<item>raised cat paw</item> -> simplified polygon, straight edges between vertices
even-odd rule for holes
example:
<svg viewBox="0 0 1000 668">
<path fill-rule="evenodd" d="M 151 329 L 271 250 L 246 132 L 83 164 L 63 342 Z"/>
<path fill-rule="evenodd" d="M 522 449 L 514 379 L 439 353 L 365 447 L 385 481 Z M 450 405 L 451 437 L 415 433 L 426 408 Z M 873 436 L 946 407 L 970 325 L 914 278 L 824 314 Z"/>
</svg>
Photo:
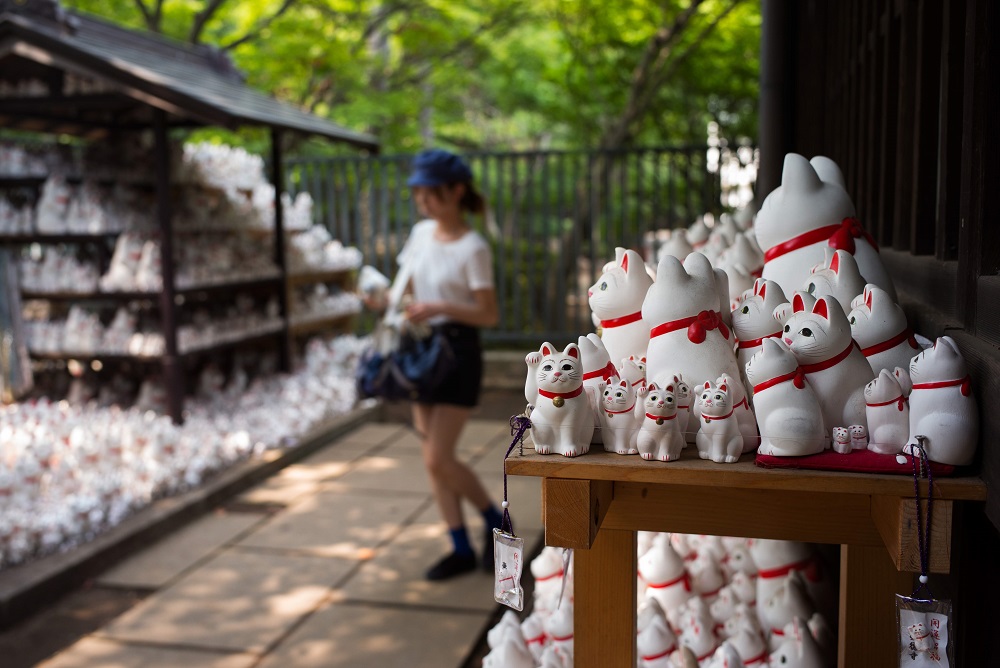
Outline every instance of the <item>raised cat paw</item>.
<svg viewBox="0 0 1000 668">
<path fill-rule="evenodd" d="M 531 352 L 526 355 L 525 360 L 526 364 L 533 367 L 539 365 L 542 360 L 542 355 L 538 352 Z"/>
<path fill-rule="evenodd" d="M 641 385 L 636 388 L 636 392 L 637 396 L 642 397 L 649 393 L 649 388 L 645 385 Z"/>
</svg>

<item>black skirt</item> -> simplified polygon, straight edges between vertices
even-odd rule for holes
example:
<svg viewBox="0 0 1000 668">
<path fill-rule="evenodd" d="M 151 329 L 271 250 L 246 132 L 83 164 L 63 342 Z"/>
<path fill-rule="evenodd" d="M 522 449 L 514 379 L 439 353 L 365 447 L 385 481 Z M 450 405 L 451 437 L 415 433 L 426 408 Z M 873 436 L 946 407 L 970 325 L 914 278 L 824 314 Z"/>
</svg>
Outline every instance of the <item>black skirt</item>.
<svg viewBox="0 0 1000 668">
<path fill-rule="evenodd" d="M 456 323 L 446 323 L 434 327 L 434 331 L 443 333 L 447 338 L 455 355 L 456 363 L 454 370 L 443 380 L 437 389 L 416 401 L 422 404 L 448 404 L 466 407 L 477 407 L 480 393 L 483 369 L 482 351 L 478 328 Z"/>
</svg>

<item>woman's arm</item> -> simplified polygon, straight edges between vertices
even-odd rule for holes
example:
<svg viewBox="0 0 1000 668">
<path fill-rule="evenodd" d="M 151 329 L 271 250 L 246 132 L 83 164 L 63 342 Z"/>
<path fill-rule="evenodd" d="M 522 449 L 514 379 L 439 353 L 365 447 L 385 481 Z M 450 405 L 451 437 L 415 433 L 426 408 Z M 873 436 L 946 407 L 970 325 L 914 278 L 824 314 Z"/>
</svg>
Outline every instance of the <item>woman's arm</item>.
<svg viewBox="0 0 1000 668">
<path fill-rule="evenodd" d="M 475 305 L 467 305 L 448 302 L 424 302 L 411 305 L 407 310 L 407 317 L 413 322 L 418 323 L 442 314 L 452 321 L 476 327 L 488 328 L 497 325 L 499 321 L 499 313 L 494 289 L 488 288 L 471 291 L 475 300 Z"/>
</svg>

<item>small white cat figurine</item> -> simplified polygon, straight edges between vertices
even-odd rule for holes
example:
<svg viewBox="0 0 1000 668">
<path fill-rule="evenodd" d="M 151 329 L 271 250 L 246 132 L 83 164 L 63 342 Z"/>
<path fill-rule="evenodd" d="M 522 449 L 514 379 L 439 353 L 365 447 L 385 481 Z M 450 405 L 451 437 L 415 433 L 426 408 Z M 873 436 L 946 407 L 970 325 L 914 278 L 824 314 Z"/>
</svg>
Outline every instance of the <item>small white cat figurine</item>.
<svg viewBox="0 0 1000 668">
<path fill-rule="evenodd" d="M 642 305 L 652 281 L 639 254 L 634 251 L 616 248 L 616 261 L 597 281 L 588 292 L 590 307 L 601 323 L 603 341 L 611 360 L 620 360 L 630 356 L 641 357 L 645 355 L 649 339 L 649 324 L 643 319 Z"/>
<path fill-rule="evenodd" d="M 637 652 L 639 656 L 639 666 L 643 668 L 664 668 L 669 667 L 669 657 L 677 648 L 677 640 L 675 635 L 668 625 L 662 610 L 660 610 L 654 599 L 648 599 L 651 605 L 657 608 L 656 614 L 648 615 L 643 624 L 637 624 L 638 633 L 637 638 Z"/>
<path fill-rule="evenodd" d="M 817 298 L 805 291 L 797 291 L 793 293 L 790 301 L 778 305 L 772 314 L 775 320 L 779 322 L 783 329 L 788 320 L 794 313 L 795 296 L 799 297 L 804 311 L 811 311 L 815 305 Z"/>
<path fill-rule="evenodd" d="M 864 289 L 861 302 L 848 315 L 853 337 L 868 360 L 873 372 L 877 374 L 883 369 L 892 369 L 896 367 L 907 367 L 910 360 L 920 349 L 908 325 L 906 316 L 901 307 L 894 303 L 888 294 L 876 286 L 869 284 Z"/>
<path fill-rule="evenodd" d="M 649 549 L 638 561 L 638 574 L 646 586 L 645 595 L 655 598 L 666 615 L 672 627 L 676 627 L 680 607 L 693 596 L 690 578 L 685 568 L 684 560 L 673 548 L 670 535 L 662 533 L 656 535 Z"/>
<path fill-rule="evenodd" d="M 727 642 L 723 642 L 716 650 L 710 661 L 706 664 L 706 668 L 745 668 L 745 665 L 740 656 L 735 646 Z"/>
<path fill-rule="evenodd" d="M 910 377 L 912 381 L 912 391 L 909 397 L 910 409 L 910 429 L 904 453 L 917 455 L 918 436 L 924 436 L 927 455 L 931 461 L 963 467 L 972 463 L 977 445 L 979 416 L 965 361 L 952 337 L 944 336 L 937 339 L 932 347 L 914 356 L 910 364 Z"/>
<path fill-rule="evenodd" d="M 643 402 L 644 414 L 637 436 L 636 445 L 641 457 L 646 460 L 672 461 L 678 459 L 685 444 L 678 422 L 678 414 L 676 398 L 673 384 L 661 389 L 654 383 L 639 390 L 638 394 Z"/>
<path fill-rule="evenodd" d="M 710 381 L 706 381 L 702 387 L 702 391 L 698 403 L 700 410 L 700 429 L 697 436 L 697 446 L 701 459 L 711 459 L 719 464 L 737 462 L 743 451 L 743 437 L 740 431 L 738 420 L 734 414 L 733 397 L 731 389 L 724 383 L 717 388 Z"/>
<path fill-rule="evenodd" d="M 773 338 L 764 339 L 762 349 L 752 357 L 746 367 L 747 377 L 754 389 L 754 401 L 761 434 L 761 441 L 758 451 L 762 455 L 785 456 L 801 456 L 821 453 L 828 446 L 827 434 L 819 401 L 798 366 L 797 360 L 782 340 Z"/>
<path fill-rule="evenodd" d="M 786 302 L 786 298 L 777 283 L 763 279 L 757 279 L 754 283 L 751 296 L 741 300 L 732 314 L 734 331 L 738 340 L 738 349 L 737 353 L 740 369 L 745 370 L 748 361 L 761 347 L 764 338 L 779 338 L 782 333 L 782 326 L 774 317 L 774 311 L 780 305 Z"/>
<path fill-rule="evenodd" d="M 616 366 L 611 362 L 606 349 L 600 337 L 596 333 L 591 333 L 586 336 L 579 336 L 578 342 L 583 362 L 583 385 L 596 395 L 600 394 L 600 384 L 609 382 L 611 378 L 617 374 Z M 593 416 L 595 428 L 591 444 L 602 444 L 602 433 L 599 406 L 593 405 Z"/>
<path fill-rule="evenodd" d="M 487 655 L 482 658 L 482 668 L 535 668 L 535 659 L 525 644 L 523 639 L 519 639 L 512 635 L 505 635 L 498 645 L 492 649 Z"/>
<path fill-rule="evenodd" d="M 813 271 L 804 283 L 803 289 L 817 298 L 828 295 L 838 302 L 846 315 L 851 311 L 851 301 L 864 290 L 866 282 L 861 275 L 854 257 L 847 251 L 825 248 L 826 259 L 820 268 Z"/>
<path fill-rule="evenodd" d="M 895 367 L 893 370 L 893 374 L 899 384 L 904 396 L 908 398 L 912 390 L 912 381 L 909 374 L 909 362 L 903 367 Z"/>
<path fill-rule="evenodd" d="M 869 431 L 868 449 L 879 454 L 894 455 L 901 452 L 909 434 L 909 405 L 895 376 L 888 370 L 882 369 L 876 379 L 867 384 L 865 388 L 866 412 Z"/>
<path fill-rule="evenodd" d="M 642 414 L 636 410 L 638 402 L 636 392 L 628 380 L 620 380 L 615 375 L 607 385 L 602 386 L 601 395 L 601 407 L 602 437 L 605 450 L 623 455 L 637 454 L 636 439 L 639 426 L 637 416 Z"/>
<path fill-rule="evenodd" d="M 557 453 L 570 457 L 588 453 L 594 428 L 592 407 L 594 399 L 583 385 L 583 371 L 579 347 L 575 344 L 569 344 L 561 354 L 552 344 L 545 342 L 537 353 L 530 353 L 525 357 L 528 368 L 525 389 L 525 398 L 534 408 L 531 413 L 531 434 L 536 453 L 541 454 Z"/>
<path fill-rule="evenodd" d="M 852 425 L 848 427 L 851 438 L 851 444 L 852 450 L 867 449 L 869 442 L 867 429 L 865 425 Z"/>
<path fill-rule="evenodd" d="M 677 418 L 678 426 L 685 441 L 685 446 L 695 443 L 695 436 L 698 426 L 693 416 L 693 408 L 694 400 L 690 386 L 684 381 L 682 373 L 669 371 L 660 375 L 661 382 L 658 387 L 674 386 L 675 399 L 677 406 Z"/>
<path fill-rule="evenodd" d="M 834 427 L 831 431 L 831 440 L 833 449 L 838 453 L 843 454 L 849 454 L 853 451 L 850 432 L 847 427 Z"/>
<path fill-rule="evenodd" d="M 724 385 L 730 388 L 732 392 L 735 412 L 743 440 L 743 453 L 751 452 L 757 449 L 760 443 L 757 421 L 753 411 L 750 406 L 742 379 L 738 381 L 724 373 L 716 381 L 716 386 Z"/>
<path fill-rule="evenodd" d="M 808 619 L 816 612 L 815 604 L 810 598 L 801 574 L 797 571 L 791 571 L 783 580 L 773 595 L 762 603 L 759 611 L 765 631 L 770 637 L 770 646 L 772 651 L 777 649 L 783 639 L 785 626 L 792 621 L 795 616 L 801 619 Z"/>
<path fill-rule="evenodd" d="M 771 653 L 769 666 L 785 668 L 824 668 L 824 655 L 818 643 L 812 635 L 805 621 L 797 617 L 785 628 L 786 632 L 782 637 L 782 641 L 779 647 Z"/>
<path fill-rule="evenodd" d="M 635 388 L 646 386 L 646 362 L 645 357 L 637 358 L 631 355 L 629 358 L 621 360 L 617 375 L 621 378 L 628 380 L 631 385 Z"/>
<path fill-rule="evenodd" d="M 811 311 L 806 311 L 800 298 L 797 294 L 793 299 L 794 312 L 785 325 L 782 338 L 797 359 L 800 367 L 819 399 L 826 427 L 865 424 L 864 386 L 875 377 L 870 366 L 852 338 L 847 316 L 831 297 L 819 297 Z"/>
</svg>

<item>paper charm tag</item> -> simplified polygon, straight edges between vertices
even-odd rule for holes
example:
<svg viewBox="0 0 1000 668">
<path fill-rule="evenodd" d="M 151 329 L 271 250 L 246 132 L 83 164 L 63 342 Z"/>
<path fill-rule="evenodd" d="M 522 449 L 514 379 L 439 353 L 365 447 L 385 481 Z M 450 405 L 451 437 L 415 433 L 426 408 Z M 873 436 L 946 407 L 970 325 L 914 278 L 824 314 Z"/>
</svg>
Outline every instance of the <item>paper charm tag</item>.
<svg viewBox="0 0 1000 668">
<path fill-rule="evenodd" d="M 524 604 L 524 592 L 520 583 L 523 564 L 523 539 L 498 529 L 493 529 L 495 570 L 494 597 L 496 601 L 505 605 L 517 611 L 522 611 Z"/>
<path fill-rule="evenodd" d="M 951 602 L 946 600 L 923 600 L 897 595 L 896 600 L 899 649 L 899 668 L 951 668 L 955 666 L 953 645 L 948 640 L 954 635 L 951 623 L 952 613 Z"/>
</svg>

